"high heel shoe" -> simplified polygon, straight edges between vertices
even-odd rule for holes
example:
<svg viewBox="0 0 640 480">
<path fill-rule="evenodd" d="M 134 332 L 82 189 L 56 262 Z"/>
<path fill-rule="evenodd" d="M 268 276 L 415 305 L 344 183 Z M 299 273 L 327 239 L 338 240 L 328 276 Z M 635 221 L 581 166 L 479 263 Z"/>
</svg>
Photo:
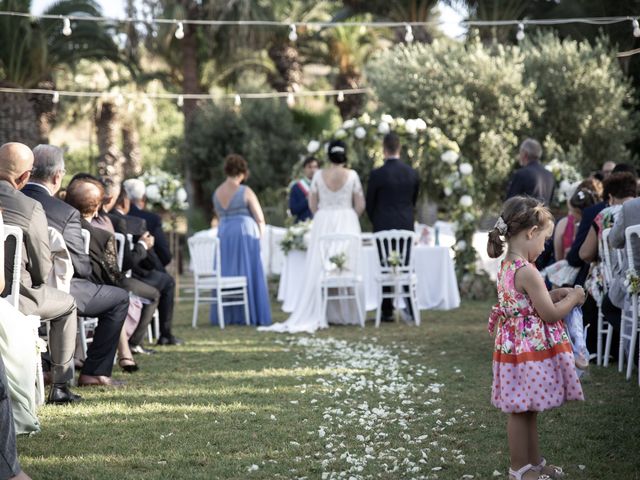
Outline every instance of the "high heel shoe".
<svg viewBox="0 0 640 480">
<path fill-rule="evenodd" d="M 135 372 L 139 370 L 139 367 L 132 358 L 127 357 L 123 357 L 118 359 L 118 363 L 120 367 L 124 372 L 131 373 Z M 133 364 L 127 364 L 123 365 L 122 363 L 123 361 L 127 361 L 134 362 Z"/>
</svg>

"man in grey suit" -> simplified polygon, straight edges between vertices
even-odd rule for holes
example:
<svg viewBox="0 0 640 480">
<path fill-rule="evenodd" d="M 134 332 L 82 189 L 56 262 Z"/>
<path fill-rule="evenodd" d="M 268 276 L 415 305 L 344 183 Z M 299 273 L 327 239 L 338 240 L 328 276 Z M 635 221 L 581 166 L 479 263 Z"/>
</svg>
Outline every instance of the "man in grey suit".
<svg viewBox="0 0 640 480">
<path fill-rule="evenodd" d="M 79 386 L 94 385 L 116 385 L 120 383 L 111 378 L 114 358 L 120 333 L 127 314 L 129 303 L 129 295 L 124 289 L 108 285 L 99 285 L 88 280 L 92 273 L 89 255 L 85 254 L 80 215 L 76 209 L 54 196 L 59 191 L 65 171 L 62 149 L 48 145 L 39 145 L 34 150 L 35 159 L 32 177 L 33 181 L 24 186 L 23 193 L 42 204 L 46 213 L 45 230 L 47 224 L 60 232 L 64 239 L 74 267 L 74 276 L 71 282 L 70 292 L 77 304 L 79 316 L 98 317 L 98 324 L 78 381 Z"/>
<path fill-rule="evenodd" d="M 19 306 L 21 312 L 27 315 L 38 315 L 44 320 L 50 320 L 49 346 L 52 360 L 52 380 L 53 384 L 48 396 L 48 402 L 58 404 L 78 401 L 80 397 L 72 393 L 67 386 L 67 382 L 73 378 L 73 359 L 77 328 L 76 305 L 72 296 L 46 284 L 52 265 L 46 217 L 41 204 L 23 194 L 19 190 L 29 181 L 34 159 L 31 149 L 21 143 L 8 143 L 0 146 L 0 204 L 3 210 L 4 223 L 22 228 L 23 234 L 22 257 Z M 5 293 L 10 292 L 14 252 L 5 256 Z"/>
</svg>

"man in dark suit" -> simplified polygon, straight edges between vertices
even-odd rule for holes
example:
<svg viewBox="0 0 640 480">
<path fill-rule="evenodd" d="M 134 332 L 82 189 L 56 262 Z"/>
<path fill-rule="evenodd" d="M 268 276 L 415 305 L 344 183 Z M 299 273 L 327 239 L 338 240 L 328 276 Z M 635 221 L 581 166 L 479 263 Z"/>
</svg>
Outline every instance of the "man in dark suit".
<svg viewBox="0 0 640 480">
<path fill-rule="evenodd" d="M 165 267 L 171 260 L 171 253 L 163 231 L 161 218 L 157 214 L 144 210 L 146 200 L 145 195 L 145 186 L 143 182 L 137 179 L 129 179 L 122 184 L 130 202 L 129 216 L 140 218 L 145 220 L 149 232 L 153 238 L 154 243 L 152 248 L 148 250 L 148 257 L 133 268 L 133 276 L 153 286 L 160 291 L 161 295 L 158 311 L 159 311 L 160 335 L 157 345 L 178 345 L 184 343 L 171 333 L 175 296 L 175 281 L 166 271 Z"/>
<path fill-rule="evenodd" d="M 38 315 L 44 320 L 50 320 L 49 346 L 52 360 L 52 380 L 53 384 L 48 396 L 48 403 L 69 403 L 81 399 L 67 388 L 67 382 L 73 378 L 73 358 L 77 328 L 76 305 L 72 296 L 46 284 L 52 265 L 46 217 L 42 205 L 19 191 L 29 180 L 34 160 L 33 154 L 27 146 L 17 143 L 8 143 L 0 147 L 0 203 L 5 224 L 21 227 L 23 234 L 23 244 L 15 247 L 22 249 L 19 308 L 26 315 Z M 5 289 L 3 296 L 10 291 L 13 266 L 13 252 L 5 255 Z"/>
<path fill-rule="evenodd" d="M 296 222 L 302 222 L 312 218 L 313 216 L 308 203 L 308 196 L 310 191 L 310 187 L 313 176 L 318 169 L 318 162 L 316 158 L 312 157 L 308 157 L 304 160 L 303 167 L 303 177 L 292 184 L 289 194 L 289 210 L 293 216 Z"/>
<path fill-rule="evenodd" d="M 374 232 L 395 229 L 414 231 L 414 213 L 419 191 L 419 180 L 418 173 L 400 160 L 401 147 L 399 138 L 395 133 L 391 132 L 385 135 L 383 141 L 383 153 L 386 161 L 383 166 L 372 171 L 369 178 L 366 199 L 367 214 L 372 222 Z M 382 321 L 393 321 L 393 299 L 384 299 L 382 303 Z M 407 302 L 408 315 L 414 318 L 410 302 Z M 380 251 L 380 246 L 378 245 L 380 257 L 389 253 Z M 387 292 L 388 287 L 384 287 Z"/>
<path fill-rule="evenodd" d="M 124 289 L 108 285 L 99 285 L 90 281 L 92 270 L 89 257 L 85 252 L 81 228 L 80 212 L 53 195 L 59 191 L 64 173 L 64 161 L 62 149 L 49 145 L 39 145 L 34 149 L 35 161 L 31 182 L 23 188 L 23 193 L 41 203 L 45 210 L 48 225 L 59 231 L 64 239 L 74 267 L 74 276 L 71 282 L 71 294 L 76 301 L 79 316 L 98 317 L 98 324 L 78 381 L 79 385 L 115 385 L 120 383 L 111 378 L 114 358 L 120 333 L 127 314 L 129 303 L 129 295 Z"/>
<path fill-rule="evenodd" d="M 513 175 L 507 193 L 506 199 L 519 195 L 526 195 L 534 197 L 544 203 L 544 205 L 549 206 L 552 199 L 555 186 L 555 180 L 552 173 L 544 168 L 540 162 L 542 155 L 542 148 L 539 142 L 534 139 L 528 138 L 521 144 L 519 152 L 519 162 L 522 168 L 518 169 Z"/>
</svg>

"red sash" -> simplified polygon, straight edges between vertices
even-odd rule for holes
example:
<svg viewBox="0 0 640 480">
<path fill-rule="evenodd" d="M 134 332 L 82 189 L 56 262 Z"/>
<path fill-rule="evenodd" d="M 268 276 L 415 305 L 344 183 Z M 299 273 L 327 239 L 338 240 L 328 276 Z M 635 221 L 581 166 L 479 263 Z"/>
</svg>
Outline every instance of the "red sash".
<svg viewBox="0 0 640 480">
<path fill-rule="evenodd" d="M 304 180 L 300 179 L 296 184 L 301 190 L 306 198 L 307 196 L 308 198 L 309 191 L 309 187 Z"/>
</svg>

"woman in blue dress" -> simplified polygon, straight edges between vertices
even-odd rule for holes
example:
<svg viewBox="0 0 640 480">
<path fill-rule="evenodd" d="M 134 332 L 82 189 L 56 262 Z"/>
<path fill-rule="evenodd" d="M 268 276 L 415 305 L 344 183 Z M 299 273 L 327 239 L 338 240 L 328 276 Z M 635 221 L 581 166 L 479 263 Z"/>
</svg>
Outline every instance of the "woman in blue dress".
<svg viewBox="0 0 640 480">
<path fill-rule="evenodd" d="M 250 319 L 252 325 L 272 325 L 269 296 L 260 253 L 260 237 L 264 233 L 265 225 L 264 215 L 257 197 L 253 191 L 242 183 L 247 180 L 249 173 L 248 165 L 245 159 L 237 154 L 230 154 L 225 158 L 224 171 L 227 178 L 216 190 L 213 195 L 213 203 L 220 220 L 218 235 L 220 240 L 221 272 L 222 276 L 243 276 L 247 277 Z M 244 310 L 242 306 L 230 306 L 224 308 L 224 324 L 245 324 Z M 218 325 L 217 309 L 213 306 L 210 317 L 212 325 Z"/>
</svg>

